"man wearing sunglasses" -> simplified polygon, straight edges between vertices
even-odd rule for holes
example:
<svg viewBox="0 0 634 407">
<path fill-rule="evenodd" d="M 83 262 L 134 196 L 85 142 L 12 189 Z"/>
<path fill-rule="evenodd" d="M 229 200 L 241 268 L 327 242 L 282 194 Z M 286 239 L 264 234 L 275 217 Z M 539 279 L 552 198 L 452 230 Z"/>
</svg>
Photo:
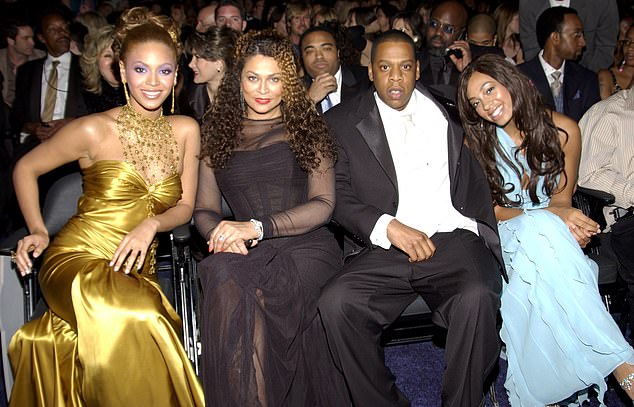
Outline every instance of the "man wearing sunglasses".
<svg viewBox="0 0 634 407">
<path fill-rule="evenodd" d="M 469 45 L 465 40 L 466 28 L 468 17 L 467 11 L 461 2 L 450 0 L 439 4 L 432 10 L 426 32 L 426 45 L 420 56 L 420 82 L 433 92 L 438 93 L 451 100 L 455 100 L 456 87 L 460 73 L 471 62 L 471 53 Z"/>
</svg>

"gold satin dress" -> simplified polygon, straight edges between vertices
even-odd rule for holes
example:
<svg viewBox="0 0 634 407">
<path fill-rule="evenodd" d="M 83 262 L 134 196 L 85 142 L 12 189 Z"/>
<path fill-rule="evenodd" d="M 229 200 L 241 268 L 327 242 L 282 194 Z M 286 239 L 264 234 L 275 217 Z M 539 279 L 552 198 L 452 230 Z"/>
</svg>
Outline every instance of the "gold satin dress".
<svg viewBox="0 0 634 407">
<path fill-rule="evenodd" d="M 155 241 L 150 247 L 141 271 L 128 274 L 113 271 L 109 264 L 121 239 L 143 220 L 155 214 L 159 214 L 176 204 L 182 193 L 179 174 L 174 174 L 149 185 L 132 164 L 122 161 L 99 161 L 83 170 L 84 193 L 78 204 L 78 212 L 60 232 L 46 251 L 39 277 L 41 288 L 49 307 L 44 316 L 25 325 L 13 337 L 9 350 L 15 381 L 10 403 L 13 407 L 114 406 L 204 406 L 203 394 L 195 373 L 182 347 L 179 336 L 181 320 L 160 289 L 155 274 Z"/>
</svg>

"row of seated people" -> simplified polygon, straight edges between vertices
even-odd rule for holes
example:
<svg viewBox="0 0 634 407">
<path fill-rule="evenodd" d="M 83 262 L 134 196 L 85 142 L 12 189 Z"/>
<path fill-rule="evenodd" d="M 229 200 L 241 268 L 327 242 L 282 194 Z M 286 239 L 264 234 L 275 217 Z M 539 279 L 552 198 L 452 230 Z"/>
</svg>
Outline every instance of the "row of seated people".
<svg viewBox="0 0 634 407">
<path fill-rule="evenodd" d="M 355 2 L 344 2 L 338 14 L 323 7 L 293 4 L 286 7 L 285 24 L 278 30 L 290 39 L 298 55 L 303 57 L 299 40 L 309 25 L 337 17 L 345 22 L 350 42 L 341 48 L 344 65 L 352 67 L 361 62 L 367 64 L 372 36 L 391 27 L 404 31 L 414 39 L 421 64 L 421 83 L 453 100 L 459 75 L 474 57 L 489 52 L 504 54 L 507 60 L 520 64 L 522 71 L 530 77 L 550 106 L 578 121 L 591 105 L 599 100 L 598 82 L 602 99 L 628 85 L 634 72 L 634 59 L 628 56 L 634 33 L 628 31 L 628 14 L 624 10 L 620 30 L 616 3 L 611 1 L 598 11 L 576 2 L 561 2 L 565 6 L 581 6 L 579 16 L 573 8 L 555 7 L 550 11 L 544 1 L 529 5 L 521 2 L 522 13 L 521 28 L 518 5 L 503 1 L 494 11 L 478 3 L 479 14 L 459 2 L 446 1 L 432 8 L 421 2 L 416 13 L 398 4 L 380 5 L 368 16 L 353 6 Z M 21 20 L 9 20 L 4 23 L 4 36 L 8 45 L 0 55 L 3 91 L 4 110 L 11 110 L 12 127 L 2 121 L 2 126 L 22 141 L 30 135 L 34 136 L 23 146 L 17 146 L 18 154 L 51 135 L 72 118 L 124 104 L 123 93 L 115 70 L 110 69 L 112 58 L 110 46 L 112 31 L 108 29 L 106 19 L 97 13 L 85 12 L 75 18 L 89 32 L 82 47 L 74 32 L 60 29 L 71 20 L 68 12 L 51 19 L 43 15 L 36 29 L 38 37 L 46 49 L 47 59 L 25 65 L 20 80 L 16 80 L 17 69 L 28 61 L 41 58 L 44 54 L 35 48 L 33 29 Z M 179 62 L 181 76 L 177 111 L 200 118 L 209 105 L 223 71 L 223 55 L 211 55 L 218 74 L 195 78 L 182 58 Z M 213 25 L 227 25 L 239 33 L 255 25 L 249 22 L 264 20 L 258 11 L 258 18 L 250 18 L 255 12 L 229 0 L 219 4 L 214 2 L 200 9 L 196 31 L 208 31 Z M 340 92 L 336 83 L 335 72 L 317 79 L 306 73 L 311 97 L 318 106 L 336 104 Z M 60 60 L 60 74 L 55 108 L 44 110 L 46 90 L 41 84 L 50 79 L 53 56 L 64 55 Z M 177 5 L 169 9 L 176 24 L 187 28 L 184 18 L 188 11 Z M 593 72 L 610 64 L 605 57 L 613 51 L 614 65 L 599 72 L 599 82 Z M 10 200 L 10 187 L 0 198 L 4 208 Z M 519 57 L 522 43 L 515 39 L 522 36 L 528 58 Z M 193 86 L 192 82 L 207 83 L 207 90 Z M 54 174 L 42 183 L 43 188 L 55 178 Z M 7 216 L 5 224 L 12 225 L 12 217 Z M 82 54 L 71 58 L 69 51 Z M 537 18 L 544 9 L 548 15 Z M 582 57 L 581 66 L 573 62 Z M 15 102 L 16 86 L 20 88 Z M 5 162 L 12 162 L 10 153 Z M 77 170 L 71 165 L 66 171 Z M 187 30 L 188 38 L 194 29 Z M 540 55 L 534 55 L 537 46 Z M 106 13 L 100 4 L 99 11 Z"/>
<path fill-rule="evenodd" d="M 319 358 L 326 365 L 318 369 L 310 352 L 330 346 L 337 371 L 342 372 L 354 404 L 364 405 L 371 400 L 406 404 L 376 350 L 379 332 L 419 293 L 434 307 L 437 322 L 450 330 L 444 400 L 449 405 L 475 405 L 481 400 L 484 380 L 498 354 L 495 320 L 501 286 L 499 270 L 518 270 L 500 251 L 496 225 L 487 183 L 491 183 L 498 220 L 528 219 L 511 208 L 519 205 L 537 209 L 548 205 L 570 227 L 568 248 L 585 244 L 597 226 L 570 208 L 580 141 L 575 123 L 562 117 L 541 112 L 542 128 L 527 130 L 514 114 L 512 95 L 527 93 L 526 106 L 540 105 L 539 98 L 523 77 L 517 76 L 525 86 L 514 93 L 491 65 L 507 70 L 506 75 L 519 75 L 500 58 L 484 57 L 469 65 L 458 99 L 469 146 L 486 170 L 483 174 L 471 153 L 462 147 L 460 124 L 422 86 L 414 90 L 419 71 L 411 38 L 393 31 L 373 44 L 376 54 L 368 72 L 377 92 L 375 97 L 367 88 L 325 116 L 339 143 L 337 167 L 334 146 L 323 123 L 306 101 L 304 84 L 297 77 L 292 53 L 278 37 L 254 32 L 238 40 L 237 57 L 225 74 L 203 123 L 203 136 L 196 216 L 198 226 L 216 254 L 200 266 L 206 309 L 210 311 L 202 330 L 207 370 L 203 376 L 208 399 L 241 405 L 252 400 L 274 405 L 312 398 L 327 406 L 348 395 L 328 359 Z M 192 199 L 189 133 L 192 124 L 177 117 L 171 118 L 177 149 L 169 139 L 164 123 L 144 121 L 133 108 L 160 107 L 171 88 L 163 83 L 176 74 L 174 64 L 151 73 L 162 92 L 148 91 L 135 75 L 152 71 L 154 55 L 143 55 L 141 66 L 127 67 L 122 57 L 122 75 L 131 91 L 129 107 L 75 121 L 24 159 L 15 176 L 34 175 L 78 153 L 88 189 L 99 193 L 112 172 L 122 172 L 153 187 L 146 206 L 152 221 L 140 223 L 116 248 L 112 265 L 118 270 L 131 252 L 124 269 L 130 272 L 138 252 L 142 266 L 152 232 L 171 224 L 155 210 L 171 206 L 160 193 L 173 187 L 168 173 L 181 168 L 182 197 L 169 221 L 181 219 Z M 584 360 L 597 368 L 586 379 L 605 390 L 602 380 L 611 370 L 628 387 L 630 346 L 619 341 L 614 359 Z M 336 244 L 324 228 L 334 208 L 334 219 L 355 237 L 343 247 L 349 259 L 341 276 L 329 283 L 319 301 L 326 337 L 317 316 L 318 297 L 326 282 L 339 272 L 336 262 Z M 548 172 L 540 173 L 541 157 L 519 164 L 513 147 L 546 142 L 529 138 L 542 131 L 554 153 Z M 15 341 L 52 334 L 44 328 L 63 320 L 76 330 L 80 317 L 65 304 L 55 304 L 45 320 L 29 326 L 28 334 Z M 512 381 L 507 382 L 509 392 L 517 397 L 549 397 L 555 402 L 577 390 L 553 380 L 559 394 L 520 388 Z M 34 248 L 38 254 L 46 244 L 38 235 L 21 242 L 16 260 L 24 272 L 29 267 L 26 252 Z M 93 394 L 95 382 L 87 380 L 85 394 L 67 396 L 108 401 L 106 391 L 119 385 L 115 379 Z M 449 143 L 411 138 L 427 122 L 436 124 L 428 131 L 450 134 Z M 598 303 L 595 327 L 588 330 L 613 336 L 609 314 Z M 143 131 L 162 140 L 139 154 L 128 147 Z M 239 222 L 219 222 L 220 192 L 226 196 Z M 71 151 L 56 151 L 65 143 L 69 147 L 80 128 L 92 137 Z M 517 359 L 513 378 L 535 375 L 527 361 Z M 420 210 L 421 193 L 432 189 L 439 200 Z M 111 161 L 122 153 L 126 160 L 136 159 L 136 173 Z M 528 240 L 518 221 L 504 223 L 515 237 Z M 322 54 L 323 37 L 303 48 L 301 52 Z M 593 291 L 591 265 L 584 265 L 585 290 Z M 474 251 L 468 265 L 456 263 L 456 252 Z M 174 157 L 175 151 L 188 155 L 165 163 L 148 162 L 148 158 Z M 483 90 L 482 75 L 499 82 L 496 90 Z M 495 150 L 502 154 L 509 169 L 495 169 Z M 61 257 L 43 268 L 51 274 L 65 270 L 54 263 L 68 260 Z M 31 365 L 19 358 L 15 365 L 25 368 L 19 377 L 30 377 Z M 536 210 L 533 222 L 554 222 L 552 217 Z M 501 330 L 508 348 L 513 342 L 509 323 Z M 124 149 L 109 149 L 113 133 Z M 328 31 L 307 32 L 306 38 L 331 35 Z M 85 217 L 92 223 L 90 202 L 84 201 Z M 454 384 L 471 381 L 470 389 L 456 390 Z M 558 149 L 559 128 L 569 135 Z M 506 183 L 515 185 L 515 192 L 498 183 L 501 173 Z M 478 303 L 477 330 L 473 324 L 474 300 Z M 131 43 L 153 43 L 145 37 L 132 37 Z M 72 241 L 55 242 L 58 254 Z M 122 56 L 139 49 L 120 45 Z M 86 360 L 100 375 L 99 360 Z M 471 338 L 478 345 L 470 348 L 459 342 Z M 510 307 L 508 321 L 521 320 Z M 33 212 L 33 201 L 26 208 L 27 223 Z M 436 180 L 427 185 L 411 188 L 427 178 Z M 96 324 L 90 315 L 80 315 L 85 323 Z M 106 147 L 97 151 L 93 145 L 98 138 Z M 100 281 L 85 282 L 92 301 L 92 285 Z M 32 193 L 32 182 L 18 188 Z M 519 281 L 519 274 L 513 272 L 509 284 Z M 508 145 L 486 144 L 497 138 Z M 361 374 L 368 371 L 377 372 L 373 379 Z M 384 123 L 384 137 L 376 133 Z M 292 392 L 283 393 L 291 380 Z M 177 351 L 168 345 L 162 352 Z M 161 53 L 147 46 L 149 54 Z M 226 374 L 240 370 L 239 377 Z M 28 228 L 38 230 L 37 221 Z M 238 359 L 227 356 L 249 355 Z"/>
</svg>

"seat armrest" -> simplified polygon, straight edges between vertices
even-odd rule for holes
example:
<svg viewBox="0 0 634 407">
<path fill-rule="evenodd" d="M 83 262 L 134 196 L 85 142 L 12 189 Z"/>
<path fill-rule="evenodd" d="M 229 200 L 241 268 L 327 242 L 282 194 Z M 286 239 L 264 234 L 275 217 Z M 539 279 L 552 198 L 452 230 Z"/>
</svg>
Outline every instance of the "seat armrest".
<svg viewBox="0 0 634 407">
<path fill-rule="evenodd" d="M 602 191 L 578 186 L 573 197 L 573 206 L 581 210 L 586 215 L 599 224 L 602 230 L 606 228 L 607 224 L 603 211 L 605 207 L 614 203 L 615 199 L 614 195 L 607 192 Z"/>
<path fill-rule="evenodd" d="M 191 239 L 190 223 L 186 223 L 182 225 L 177 227 L 172 230 L 172 234 L 174 239 L 177 243 L 182 244 L 186 243 Z"/>
<path fill-rule="evenodd" d="M 585 195 L 591 199 L 596 200 L 599 205 L 606 206 L 611 205 L 615 203 L 615 198 L 613 194 L 606 192 L 598 190 L 578 186 L 576 192 Z"/>
</svg>

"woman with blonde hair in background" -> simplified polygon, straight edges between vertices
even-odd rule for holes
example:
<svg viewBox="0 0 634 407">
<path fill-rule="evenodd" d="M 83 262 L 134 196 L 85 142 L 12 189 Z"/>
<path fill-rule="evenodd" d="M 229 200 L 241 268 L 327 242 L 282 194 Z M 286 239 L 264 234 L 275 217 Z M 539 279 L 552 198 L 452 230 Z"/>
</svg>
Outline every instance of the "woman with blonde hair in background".
<svg viewBox="0 0 634 407">
<path fill-rule="evenodd" d="M 112 45 L 114 40 L 114 27 L 107 25 L 102 27 L 86 37 L 85 48 L 80 60 L 80 66 L 83 78 L 85 92 L 84 93 L 84 100 L 90 113 L 102 112 L 125 104 L 124 92 L 118 77 L 118 67 L 113 66 L 114 60 L 114 54 L 112 49 Z M 117 72 L 115 76 L 115 68 Z"/>
</svg>

